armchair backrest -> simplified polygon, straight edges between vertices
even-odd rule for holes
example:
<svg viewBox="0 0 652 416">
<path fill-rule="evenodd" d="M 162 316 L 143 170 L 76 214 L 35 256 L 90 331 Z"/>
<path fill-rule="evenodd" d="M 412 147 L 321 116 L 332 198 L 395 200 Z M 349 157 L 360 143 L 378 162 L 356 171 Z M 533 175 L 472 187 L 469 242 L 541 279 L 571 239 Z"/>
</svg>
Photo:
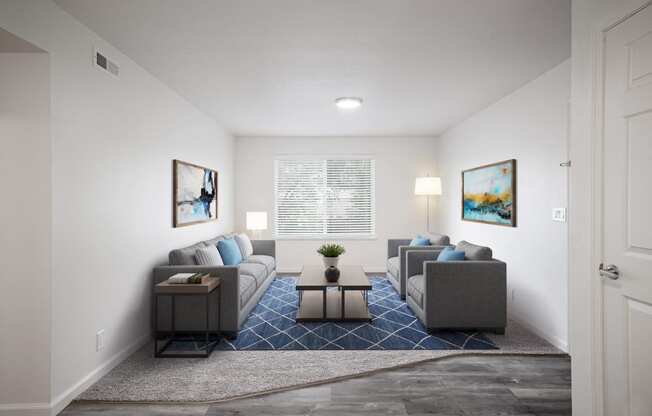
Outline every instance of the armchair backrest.
<svg viewBox="0 0 652 416">
<path fill-rule="evenodd" d="M 428 236 L 430 241 L 430 245 L 435 246 L 446 246 L 450 245 L 450 240 L 449 236 L 440 234 L 431 234 Z"/>
<path fill-rule="evenodd" d="M 465 253 L 465 260 L 492 260 L 493 254 L 491 248 L 470 243 L 464 240 L 462 240 L 456 244 L 455 250 L 462 251 Z"/>
</svg>

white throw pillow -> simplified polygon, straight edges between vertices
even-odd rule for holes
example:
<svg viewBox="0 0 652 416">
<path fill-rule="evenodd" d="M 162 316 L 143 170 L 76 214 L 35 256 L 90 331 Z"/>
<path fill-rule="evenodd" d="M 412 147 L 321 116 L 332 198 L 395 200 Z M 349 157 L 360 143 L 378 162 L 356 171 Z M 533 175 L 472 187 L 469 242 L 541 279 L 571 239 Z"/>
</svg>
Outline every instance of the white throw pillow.
<svg viewBox="0 0 652 416">
<path fill-rule="evenodd" d="M 251 241 L 247 235 L 242 233 L 235 236 L 235 239 L 240 249 L 243 259 L 247 258 L 253 254 L 253 247 Z"/>
<path fill-rule="evenodd" d="M 224 265 L 223 261 L 219 252 L 216 246 L 211 245 L 206 247 L 198 248 L 195 252 L 195 260 L 198 265 L 202 265 L 219 266 Z"/>
</svg>

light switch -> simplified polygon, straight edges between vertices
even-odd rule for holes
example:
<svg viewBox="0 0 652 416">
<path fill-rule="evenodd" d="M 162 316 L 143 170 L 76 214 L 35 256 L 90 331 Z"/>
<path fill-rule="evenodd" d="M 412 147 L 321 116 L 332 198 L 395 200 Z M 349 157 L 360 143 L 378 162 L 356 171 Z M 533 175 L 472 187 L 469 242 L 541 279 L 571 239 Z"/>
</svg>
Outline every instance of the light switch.
<svg viewBox="0 0 652 416">
<path fill-rule="evenodd" d="M 552 219 L 555 221 L 562 222 L 566 222 L 566 208 L 553 208 Z"/>
</svg>

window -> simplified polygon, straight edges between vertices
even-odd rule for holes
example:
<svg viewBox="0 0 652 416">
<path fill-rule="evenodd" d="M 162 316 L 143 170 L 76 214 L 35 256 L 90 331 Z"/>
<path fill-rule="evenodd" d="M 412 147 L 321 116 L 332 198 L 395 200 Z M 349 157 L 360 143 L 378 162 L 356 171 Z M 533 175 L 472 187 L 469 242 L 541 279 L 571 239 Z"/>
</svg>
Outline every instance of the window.
<svg viewBox="0 0 652 416">
<path fill-rule="evenodd" d="M 374 237 L 375 231 L 375 160 L 363 159 L 327 158 L 329 159 L 277 159 L 275 169 L 275 191 L 276 195 L 275 218 L 275 227 L 276 238 L 355 238 Z"/>
</svg>

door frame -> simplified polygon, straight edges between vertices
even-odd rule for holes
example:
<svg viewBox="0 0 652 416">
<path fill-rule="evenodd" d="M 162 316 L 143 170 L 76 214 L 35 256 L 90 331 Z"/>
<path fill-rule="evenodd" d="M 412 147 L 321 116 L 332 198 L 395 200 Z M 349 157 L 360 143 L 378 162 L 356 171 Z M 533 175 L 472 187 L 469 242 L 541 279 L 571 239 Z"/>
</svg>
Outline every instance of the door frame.
<svg viewBox="0 0 652 416">
<path fill-rule="evenodd" d="M 591 156 L 591 220 L 593 237 L 592 242 L 590 264 L 591 318 L 591 349 L 592 399 L 592 406 L 595 416 L 604 416 L 604 396 L 605 376 L 603 362 L 604 357 L 603 340 L 603 301 L 602 282 L 598 272 L 598 264 L 604 261 L 603 230 L 604 222 L 602 206 L 604 170 L 604 131 L 605 69 L 606 41 L 607 33 L 612 29 L 648 7 L 652 7 L 652 0 L 644 0 L 637 8 L 623 7 L 612 17 L 595 26 L 591 34 L 591 41 L 592 71 L 593 75 L 591 91 L 591 130 L 590 134 Z"/>
</svg>

